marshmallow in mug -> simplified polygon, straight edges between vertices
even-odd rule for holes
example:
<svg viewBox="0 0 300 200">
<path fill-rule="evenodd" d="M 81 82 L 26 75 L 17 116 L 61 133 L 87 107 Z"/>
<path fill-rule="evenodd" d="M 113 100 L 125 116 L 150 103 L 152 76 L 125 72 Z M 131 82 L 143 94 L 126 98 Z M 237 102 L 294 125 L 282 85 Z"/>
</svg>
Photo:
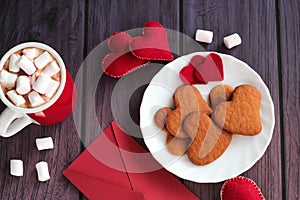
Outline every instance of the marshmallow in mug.
<svg viewBox="0 0 300 200">
<path fill-rule="evenodd" d="M 27 76 L 23 75 L 22 75 L 18 77 L 17 82 L 16 90 L 18 94 L 24 95 L 31 91 L 31 85 L 30 80 Z"/>
<path fill-rule="evenodd" d="M 45 94 L 46 91 L 52 79 L 48 76 L 42 73 L 42 74 L 39 75 L 36 81 L 35 81 L 33 85 L 33 89 L 41 94 Z"/>
<path fill-rule="evenodd" d="M 223 38 L 224 43 L 227 48 L 230 49 L 241 44 L 242 42 L 240 36 L 236 33 L 233 34 Z"/>
<path fill-rule="evenodd" d="M 196 32 L 195 39 L 197 41 L 207 43 L 212 43 L 213 39 L 213 32 L 211 31 L 198 29 Z"/>
<path fill-rule="evenodd" d="M 34 91 L 31 91 L 28 96 L 28 99 L 32 107 L 35 107 L 43 104 L 44 103 L 44 99 L 40 96 L 38 92 Z"/>
<path fill-rule="evenodd" d="M 26 48 L 22 50 L 22 53 L 32 60 L 33 60 L 42 54 L 44 52 L 40 49 L 38 49 L 33 47 L 31 48 Z"/>
<path fill-rule="evenodd" d="M 16 63 L 20 56 L 17 54 L 12 54 L 10 57 L 9 67 L 9 71 L 14 72 L 19 72 L 20 70 L 19 66 L 17 65 L 16 64 Z"/>
<path fill-rule="evenodd" d="M 60 67 L 57 65 L 56 61 L 52 61 L 45 69 L 43 72 L 43 74 L 48 75 L 50 77 L 54 75 L 60 71 Z"/>
<path fill-rule="evenodd" d="M 53 141 L 51 137 L 47 137 L 45 138 L 37 138 L 36 141 L 36 145 L 38 150 L 40 151 L 42 150 L 53 149 L 54 147 Z"/>
<path fill-rule="evenodd" d="M 18 77 L 17 75 L 9 72 L 3 69 L 0 74 L 0 81 L 2 86 L 4 87 L 11 88 L 15 87 L 16 82 Z"/>
<path fill-rule="evenodd" d="M 50 176 L 47 162 L 43 161 L 42 161 L 38 163 L 37 162 L 36 167 L 38 178 L 39 181 L 46 181 L 50 179 Z"/>
<path fill-rule="evenodd" d="M 23 176 L 23 161 L 18 159 L 13 159 L 11 160 L 10 161 L 10 174 L 14 176 Z"/>
<path fill-rule="evenodd" d="M 22 96 L 18 94 L 17 94 L 15 90 L 11 90 L 7 92 L 8 99 L 9 98 L 16 106 L 20 106 L 26 103 L 26 101 L 23 96 Z"/>
<path fill-rule="evenodd" d="M 20 69 L 22 69 L 26 74 L 31 75 L 36 71 L 36 68 L 32 61 L 24 55 L 23 55 L 17 60 L 16 65 L 20 67 Z"/>
<path fill-rule="evenodd" d="M 52 58 L 50 54 L 46 51 L 44 53 L 40 55 L 37 59 L 35 59 L 34 63 L 39 70 L 40 68 L 40 70 L 47 66 L 52 60 Z"/>
<path fill-rule="evenodd" d="M 45 96 L 48 98 L 52 98 L 56 92 L 59 86 L 60 86 L 60 82 L 56 81 L 52 79 L 51 80 L 45 93 Z"/>
</svg>

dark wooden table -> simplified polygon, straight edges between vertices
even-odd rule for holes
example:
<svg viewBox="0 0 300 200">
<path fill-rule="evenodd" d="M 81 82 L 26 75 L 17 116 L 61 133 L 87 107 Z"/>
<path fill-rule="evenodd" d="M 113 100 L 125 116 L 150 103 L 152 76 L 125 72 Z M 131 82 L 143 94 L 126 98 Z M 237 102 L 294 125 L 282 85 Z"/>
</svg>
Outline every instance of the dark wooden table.
<svg viewBox="0 0 300 200">
<path fill-rule="evenodd" d="M 214 42 L 210 45 L 203 46 L 208 50 L 212 50 L 233 55 L 246 62 L 258 72 L 269 88 L 275 105 L 276 124 L 272 141 L 265 154 L 254 166 L 242 175 L 253 179 L 261 188 L 263 193 L 268 200 L 286 199 L 291 200 L 299 199 L 300 191 L 299 176 L 300 162 L 299 112 L 300 86 L 300 5 L 298 0 L 253 0 L 249 1 L 231 0 L 214 0 L 210 1 L 200 0 L 107 0 L 69 1 L 47 0 L 42 1 L 34 0 L 0 0 L 0 39 L 1 43 L 0 56 L 15 45 L 27 41 L 38 41 L 48 44 L 56 49 L 62 56 L 71 75 L 75 77 L 84 59 L 93 48 L 106 39 L 114 32 L 141 27 L 145 21 L 152 19 L 160 21 L 166 28 L 177 30 L 193 38 L 197 28 L 208 29 L 214 31 Z M 96 108 L 98 120 L 102 127 L 107 126 L 113 118 L 112 111 L 111 98 L 112 92 L 118 80 L 103 75 L 99 82 L 96 95 L 90 94 L 89 82 L 92 69 L 86 67 L 83 74 L 83 85 L 78 87 L 85 88 L 87 98 L 78 102 L 82 107 L 81 116 L 77 116 L 81 123 L 79 127 L 83 135 L 79 136 L 74 124 L 74 116 L 70 116 L 62 123 L 48 127 L 33 125 L 26 128 L 18 134 L 10 138 L 0 138 L 0 198 L 4 200 L 9 199 L 86 199 L 62 174 L 62 172 L 84 149 L 85 144 L 89 144 L 99 133 L 88 132 L 95 125 L 90 123 L 88 113 Z M 203 200 L 219 199 L 219 191 L 222 183 L 212 184 L 202 184 L 181 180 L 183 184 Z M 51 171 L 51 180 L 45 183 L 38 182 L 36 177 L 35 164 L 41 160 L 45 160 L 49 163 Z M 45 136 L 52 136 L 55 141 L 55 149 L 51 151 L 38 152 L 35 146 L 35 138 Z M 138 121 L 139 117 L 138 109 L 145 86 L 141 87 L 132 96 L 130 103 L 130 116 L 134 121 Z M 227 50 L 222 43 L 223 36 L 236 32 L 242 36 L 243 44 L 235 49 Z M 24 161 L 25 173 L 21 178 L 10 176 L 9 171 L 9 161 L 13 158 L 19 158 Z M 90 105 L 91 98 L 96 98 L 96 105 Z M 188 53 L 189 49 L 183 46 L 182 53 Z M 2 102 L 1 110 L 5 109 Z"/>
</svg>

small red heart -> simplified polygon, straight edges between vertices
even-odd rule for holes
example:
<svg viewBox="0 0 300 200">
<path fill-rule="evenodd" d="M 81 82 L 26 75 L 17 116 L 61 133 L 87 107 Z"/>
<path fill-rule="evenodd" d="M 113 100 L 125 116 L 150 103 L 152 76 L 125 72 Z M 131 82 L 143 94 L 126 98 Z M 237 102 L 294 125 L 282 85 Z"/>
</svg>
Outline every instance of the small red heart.
<svg viewBox="0 0 300 200">
<path fill-rule="evenodd" d="M 153 20 L 146 22 L 143 27 L 143 31 L 142 32 L 143 36 L 139 36 L 132 39 L 133 40 L 129 43 L 129 47 L 133 55 L 140 59 L 151 60 L 157 60 L 172 61 L 174 58 L 172 54 L 169 46 L 167 33 L 163 26 L 158 22 L 156 21 L 151 21 Z"/>
<path fill-rule="evenodd" d="M 122 32 L 117 32 L 112 35 L 108 40 L 108 46 L 112 52 L 108 54 L 104 57 L 102 61 L 101 66 L 104 72 L 108 75 L 115 78 L 119 78 L 144 66 L 150 63 L 149 61 L 139 59 L 132 55 L 130 51 L 129 50 L 129 43 L 132 39 L 132 37 L 126 33 Z"/>
<path fill-rule="evenodd" d="M 224 78 L 223 63 L 221 58 L 218 54 L 212 53 L 210 53 L 206 58 L 203 64 L 199 65 L 196 66 L 195 74 L 197 78 L 201 81 L 206 83 L 210 81 L 222 81 Z"/>
<path fill-rule="evenodd" d="M 196 76 L 195 75 L 195 70 L 196 66 L 203 64 L 203 63 L 205 59 L 206 58 L 200 55 L 195 55 L 197 56 L 193 56 L 189 64 L 183 68 L 182 69 L 179 73 L 180 79 L 186 84 L 205 84 L 205 82 L 198 80 Z"/>
<path fill-rule="evenodd" d="M 240 176 L 228 180 L 224 183 L 221 189 L 221 200 L 265 200 L 265 199 L 260 190 L 253 180 Z"/>
</svg>

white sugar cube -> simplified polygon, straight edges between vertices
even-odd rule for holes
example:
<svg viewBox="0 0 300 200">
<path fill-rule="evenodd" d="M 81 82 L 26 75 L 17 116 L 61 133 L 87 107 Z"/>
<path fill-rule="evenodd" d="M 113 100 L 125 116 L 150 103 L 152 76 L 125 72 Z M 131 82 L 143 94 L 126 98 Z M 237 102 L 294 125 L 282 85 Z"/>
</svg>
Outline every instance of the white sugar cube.
<svg viewBox="0 0 300 200">
<path fill-rule="evenodd" d="M 26 76 L 24 75 L 20 75 L 22 76 L 19 76 L 17 80 L 17 84 L 16 89 L 17 93 L 23 95 L 28 93 L 29 91 L 30 93 L 31 87 L 30 79 Z"/>
<path fill-rule="evenodd" d="M 23 49 L 22 53 L 32 60 L 36 58 L 42 54 L 43 52 L 43 50 L 32 47 L 33 48 L 29 48 Z"/>
<path fill-rule="evenodd" d="M 7 95 L 10 100 L 17 106 L 18 106 L 22 105 L 26 103 L 26 101 L 23 96 L 17 94 L 15 90 L 11 90 L 7 92 Z"/>
<path fill-rule="evenodd" d="M 42 69 L 52 61 L 52 57 L 51 56 L 48 52 L 45 52 L 39 56 L 34 62 L 36 66 L 38 69 Z"/>
<path fill-rule="evenodd" d="M 195 40 L 199 41 L 200 42 L 208 43 L 212 43 L 213 39 L 213 32 L 211 31 L 198 29 L 196 32 Z"/>
<path fill-rule="evenodd" d="M 235 33 L 233 34 L 223 38 L 224 43 L 227 48 L 230 49 L 241 44 L 242 42 L 241 38 L 240 37 L 237 33 Z"/>
<path fill-rule="evenodd" d="M 14 176 L 23 176 L 23 161 L 18 159 L 13 159 L 11 160 L 10 161 L 10 174 Z"/>
<path fill-rule="evenodd" d="M 22 69 L 26 74 L 31 75 L 36 71 L 36 68 L 31 60 L 24 55 L 23 55 L 17 60 L 16 65 L 20 67 L 20 69 Z"/>
<path fill-rule="evenodd" d="M 9 67 L 9 71 L 14 72 L 19 72 L 20 70 L 19 66 L 17 64 L 16 66 L 16 61 L 18 60 L 20 56 L 16 54 L 12 54 L 10 57 Z"/>
<path fill-rule="evenodd" d="M 46 181 L 50 179 L 50 176 L 47 162 L 43 161 L 42 161 L 38 163 L 37 162 L 36 167 L 38 178 L 39 181 Z"/>
<path fill-rule="evenodd" d="M 52 79 L 51 80 L 51 81 L 45 93 L 45 96 L 48 98 L 52 98 L 55 93 L 57 90 L 60 84 L 61 83 Z"/>
<path fill-rule="evenodd" d="M 0 74 L 0 79 L 1 85 L 8 88 L 12 88 L 15 87 L 16 82 L 18 77 L 17 74 L 14 74 L 7 71 L 3 69 Z"/>
<path fill-rule="evenodd" d="M 60 67 L 57 65 L 56 61 L 52 61 L 45 69 L 43 72 L 44 74 L 49 76 L 50 77 L 54 75 L 60 71 Z"/>
<path fill-rule="evenodd" d="M 45 138 L 37 138 L 36 141 L 36 145 L 38 150 L 40 151 L 42 150 L 53 149 L 54 147 L 53 141 L 51 137 L 47 137 Z"/>
<path fill-rule="evenodd" d="M 30 92 L 28 96 L 29 102 L 30 102 L 32 107 L 35 107 L 40 105 L 44 103 L 44 99 L 35 91 L 31 91 L 33 92 Z"/>
<path fill-rule="evenodd" d="M 46 91 L 52 79 L 48 76 L 42 73 L 42 74 L 39 75 L 36 81 L 35 81 L 33 85 L 33 89 L 41 94 L 45 94 Z"/>
</svg>

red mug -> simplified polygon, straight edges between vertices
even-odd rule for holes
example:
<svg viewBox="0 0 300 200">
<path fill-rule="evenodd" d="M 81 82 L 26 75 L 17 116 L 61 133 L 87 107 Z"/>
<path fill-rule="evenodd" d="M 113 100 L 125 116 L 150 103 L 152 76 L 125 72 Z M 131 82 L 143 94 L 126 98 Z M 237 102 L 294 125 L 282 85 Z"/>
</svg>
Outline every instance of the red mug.
<svg viewBox="0 0 300 200">
<path fill-rule="evenodd" d="M 12 136 L 17 133 L 29 124 L 34 123 L 40 125 L 50 125 L 58 123 L 64 120 L 72 111 L 76 101 L 76 89 L 73 81 L 69 73 L 65 67 L 65 65 L 62 59 L 58 53 L 52 48 L 47 45 L 41 43 L 35 42 L 26 42 L 18 45 L 9 50 L 2 58 L 0 62 L 0 71 L 1 71 L 5 63 L 10 56 L 14 53 L 20 50 L 25 48 L 32 47 L 38 48 L 47 51 L 54 57 L 58 64 L 60 68 L 61 76 L 61 82 L 59 87 L 56 93 L 49 101 L 42 105 L 38 107 L 32 108 L 25 108 L 16 106 L 9 100 L 7 98 L 1 88 L 0 91 L 0 98 L 7 107 L 0 115 L 0 136 L 4 137 L 8 137 Z"/>
</svg>

